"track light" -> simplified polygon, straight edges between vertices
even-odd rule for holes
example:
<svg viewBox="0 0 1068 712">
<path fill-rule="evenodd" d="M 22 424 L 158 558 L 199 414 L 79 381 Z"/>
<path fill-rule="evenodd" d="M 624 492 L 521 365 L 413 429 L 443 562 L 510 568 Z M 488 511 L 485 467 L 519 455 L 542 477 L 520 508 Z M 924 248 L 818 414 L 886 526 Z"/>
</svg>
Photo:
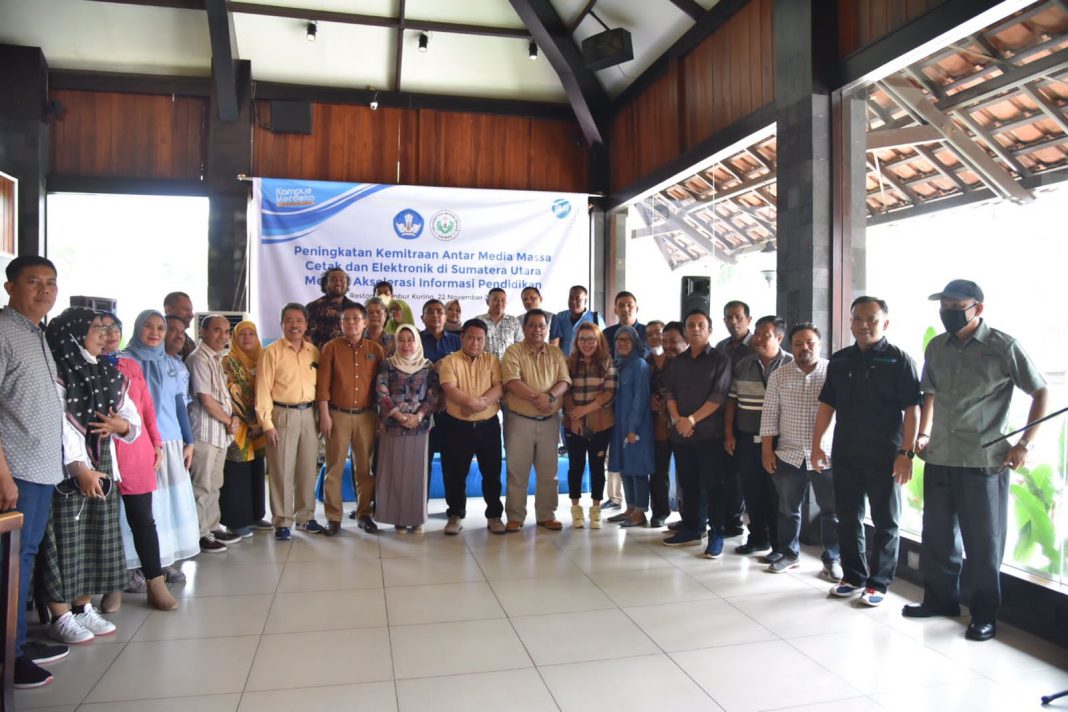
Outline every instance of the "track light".
<svg viewBox="0 0 1068 712">
<path fill-rule="evenodd" d="M 372 111 L 376 111 L 379 106 L 378 97 L 379 93 L 377 89 L 372 89 L 373 93 L 369 106 Z"/>
<path fill-rule="evenodd" d="M 309 21 L 306 25 L 306 37 L 307 41 L 312 42 L 316 41 L 317 33 L 317 23 L 313 21 Z"/>
<path fill-rule="evenodd" d="M 428 33 L 422 31 L 419 36 L 418 45 L 419 51 L 422 53 L 426 53 L 428 49 L 429 37 Z"/>
<path fill-rule="evenodd" d="M 538 56 L 538 48 L 536 43 L 532 38 L 528 44 L 528 56 L 531 61 L 537 60 Z"/>
</svg>

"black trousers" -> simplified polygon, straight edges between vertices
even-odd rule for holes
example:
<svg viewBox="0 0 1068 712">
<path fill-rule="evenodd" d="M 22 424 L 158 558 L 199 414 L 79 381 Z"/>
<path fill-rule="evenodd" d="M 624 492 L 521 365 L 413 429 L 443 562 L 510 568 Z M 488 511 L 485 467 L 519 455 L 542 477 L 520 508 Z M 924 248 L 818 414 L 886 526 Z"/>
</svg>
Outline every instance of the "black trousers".
<svg viewBox="0 0 1068 712">
<path fill-rule="evenodd" d="M 670 480 L 670 466 L 673 453 L 673 447 L 670 440 L 654 440 L 654 456 L 655 470 L 650 480 L 651 515 L 653 519 L 666 519 L 671 513 L 669 498 Z"/>
<path fill-rule="evenodd" d="M 960 582 L 962 569 L 970 585 L 969 607 L 973 620 L 983 623 L 994 623 L 1001 602 L 1000 571 L 1005 545 L 1010 474 L 1007 468 L 967 468 L 927 464 L 924 473 L 924 503 L 920 566 L 925 588 L 924 605 L 939 609 L 956 607 L 960 601 Z M 967 551 L 966 563 L 962 551 Z"/>
<path fill-rule="evenodd" d="M 501 517 L 503 513 L 501 476 L 502 468 L 501 426 L 496 416 L 477 422 L 460 420 L 443 412 L 435 415 L 436 423 L 434 430 L 439 431 L 442 450 L 442 468 L 448 516 L 466 517 L 466 483 L 472 459 L 476 457 L 482 478 L 482 493 L 486 504 L 485 515 L 488 519 Z"/>
<path fill-rule="evenodd" d="M 605 459 L 613 428 L 608 429 L 592 434 L 589 438 L 566 431 L 566 443 L 569 461 L 568 470 L 568 479 L 569 497 L 573 500 L 580 499 L 582 491 L 582 479 L 588 458 L 590 475 L 591 495 L 593 503 L 599 503 L 603 498 L 606 478 L 605 469 Z"/>
<path fill-rule="evenodd" d="M 723 442 L 719 438 L 689 442 L 673 441 L 677 476 L 685 493 L 682 510 L 683 530 L 693 534 L 702 534 L 706 527 L 716 532 L 722 532 L 725 514 L 724 477 L 724 457 Z"/>
<path fill-rule="evenodd" d="M 163 574 L 160 561 L 159 542 L 152 511 L 152 492 L 143 494 L 129 495 L 121 495 L 127 520 L 132 532 L 135 550 L 141 563 L 141 568 L 146 579 L 151 580 Z"/>
<path fill-rule="evenodd" d="M 839 539 L 844 581 L 852 585 L 870 587 L 885 594 L 893 578 L 897 563 L 899 544 L 900 489 L 893 477 L 893 456 L 867 462 L 845 461 L 841 458 L 835 459 L 833 472 L 835 503 L 839 521 Z M 874 528 L 874 534 L 871 551 L 867 552 L 864 526 L 865 498 L 867 499 Z"/>
<path fill-rule="evenodd" d="M 433 460 L 435 453 L 440 453 L 442 456 L 441 462 L 444 481 L 444 465 L 443 434 L 438 427 L 439 419 L 442 413 L 434 413 L 432 425 L 428 433 L 427 466 L 426 489 L 428 502 L 430 498 L 430 490 Z"/>
<path fill-rule="evenodd" d="M 730 455 L 724 452 L 721 458 L 722 462 L 722 475 L 724 507 L 725 527 L 733 529 L 742 529 L 744 525 L 744 515 L 746 511 L 740 468 L 736 455 Z"/>
<path fill-rule="evenodd" d="M 746 511 L 749 517 L 749 543 L 778 546 L 778 494 L 772 477 L 764 468 L 762 462 L 762 445 L 754 442 L 753 434 L 738 433 L 737 437 L 734 458 L 740 472 Z"/>
<path fill-rule="evenodd" d="M 265 458 L 261 456 L 247 462 L 226 461 L 224 465 L 224 482 L 220 492 L 219 500 L 222 523 L 230 530 L 249 526 L 265 517 Z"/>
</svg>

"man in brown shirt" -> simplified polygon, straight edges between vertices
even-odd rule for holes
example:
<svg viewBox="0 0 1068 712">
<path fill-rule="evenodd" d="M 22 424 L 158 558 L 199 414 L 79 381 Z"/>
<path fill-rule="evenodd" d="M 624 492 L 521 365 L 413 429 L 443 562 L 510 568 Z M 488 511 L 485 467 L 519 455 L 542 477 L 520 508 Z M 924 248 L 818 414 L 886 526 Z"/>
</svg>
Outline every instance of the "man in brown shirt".
<svg viewBox="0 0 1068 712">
<path fill-rule="evenodd" d="M 363 336 L 366 322 L 366 309 L 358 303 L 349 303 L 343 309 L 341 316 L 342 335 L 327 342 L 321 354 L 316 387 L 316 395 L 320 416 L 320 430 L 326 442 L 326 458 L 327 470 L 324 485 L 324 506 L 328 522 L 327 537 L 340 533 L 342 512 L 342 478 L 350 447 L 353 454 L 353 472 L 358 500 L 357 509 L 357 526 L 369 533 L 377 533 L 378 529 L 371 516 L 371 505 L 374 494 L 374 481 L 371 475 L 371 457 L 374 445 L 376 421 L 374 406 L 375 381 L 385 353 L 381 346 Z"/>
</svg>

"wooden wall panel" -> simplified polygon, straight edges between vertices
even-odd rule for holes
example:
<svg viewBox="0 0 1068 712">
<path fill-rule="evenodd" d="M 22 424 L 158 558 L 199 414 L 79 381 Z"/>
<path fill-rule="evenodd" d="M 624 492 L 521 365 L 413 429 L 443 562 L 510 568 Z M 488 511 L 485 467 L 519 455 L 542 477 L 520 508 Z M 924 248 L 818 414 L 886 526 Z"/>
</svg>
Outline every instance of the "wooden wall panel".
<svg viewBox="0 0 1068 712">
<path fill-rule="evenodd" d="M 873 43 L 888 34 L 899 29 L 926 12 L 945 2 L 947 0 L 839 0 L 839 53 L 842 58 Z"/>
<path fill-rule="evenodd" d="M 589 157 L 584 138 L 576 122 L 563 120 L 532 119 L 530 139 L 531 152 L 528 190 L 583 192 L 588 190 L 588 165 Z"/>
<path fill-rule="evenodd" d="M 65 175 L 200 180 L 205 156 L 205 123 L 208 106 L 206 98 L 59 90 L 50 92 L 50 98 L 63 104 L 63 113 L 52 127 L 51 173 Z"/>
<path fill-rule="evenodd" d="M 677 156 L 682 151 L 680 116 L 679 65 L 673 62 L 669 69 L 646 90 L 620 111 L 613 121 L 610 136 L 610 144 L 613 185 L 620 186 L 626 185 L 643 176 Z"/>
</svg>

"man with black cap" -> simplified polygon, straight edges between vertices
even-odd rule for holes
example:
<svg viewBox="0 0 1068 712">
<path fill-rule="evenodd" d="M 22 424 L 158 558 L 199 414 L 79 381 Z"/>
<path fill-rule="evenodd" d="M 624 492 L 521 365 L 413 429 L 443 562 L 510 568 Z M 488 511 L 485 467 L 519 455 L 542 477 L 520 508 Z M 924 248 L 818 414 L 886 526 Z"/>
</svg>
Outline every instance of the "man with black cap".
<svg viewBox="0 0 1068 712">
<path fill-rule="evenodd" d="M 940 318 L 947 331 L 931 340 L 926 349 L 921 385 L 924 395 L 915 449 L 925 460 L 923 527 L 920 564 L 925 586 L 924 602 L 905 606 L 902 612 L 905 617 L 959 616 L 962 545 L 967 551 L 971 593 L 969 606 L 971 618 L 965 637 L 980 642 L 996 635 L 996 617 L 1000 602 L 999 573 L 1005 547 L 1010 469 L 1022 468 L 1034 443 L 1036 427 L 1024 432 L 1013 446 L 1007 440 L 985 449 L 982 445 L 1004 434 L 1014 386 L 1032 396 L 1028 422 L 1045 416 L 1047 392 L 1045 380 L 1014 338 L 988 326 L 982 318 L 984 295 L 977 283 L 957 278 L 929 299 L 940 302 Z"/>
</svg>

